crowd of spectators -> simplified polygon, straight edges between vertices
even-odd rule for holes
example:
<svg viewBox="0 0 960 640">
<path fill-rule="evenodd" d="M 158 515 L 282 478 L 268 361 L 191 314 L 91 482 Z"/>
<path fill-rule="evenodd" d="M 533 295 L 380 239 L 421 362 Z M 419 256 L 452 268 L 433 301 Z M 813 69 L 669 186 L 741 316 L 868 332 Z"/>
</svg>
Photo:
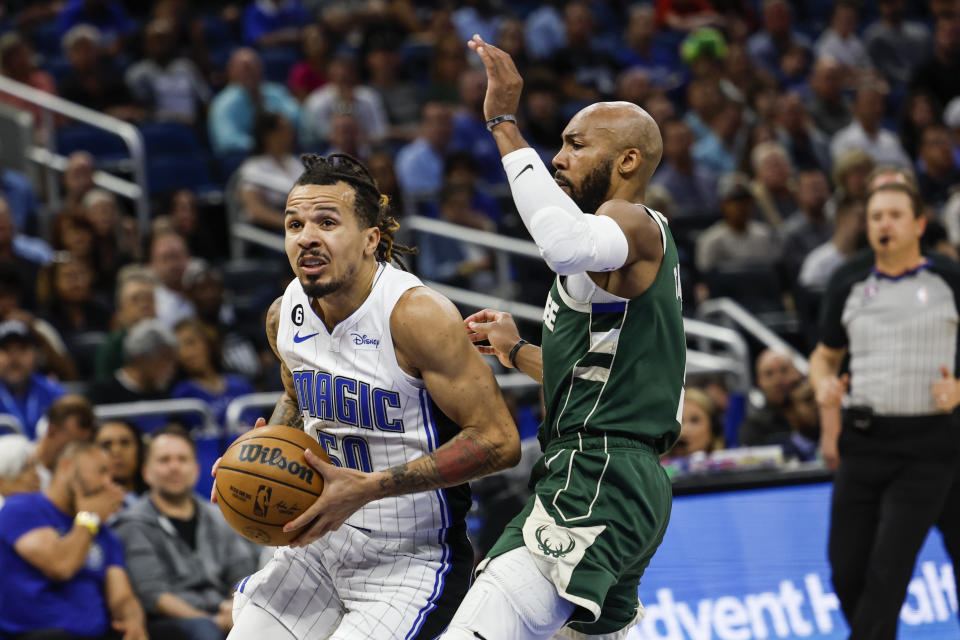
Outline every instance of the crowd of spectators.
<svg viewBox="0 0 960 640">
<path fill-rule="evenodd" d="M 28 435 L 43 409 L 26 400 L 34 394 L 58 395 L 62 384 L 94 384 L 100 401 L 168 396 L 175 385 L 194 381 L 194 395 L 221 406 L 230 389 L 273 389 L 272 365 L 252 309 L 270 298 L 271 291 L 233 292 L 220 271 L 230 223 L 241 219 L 271 232 L 281 230 L 284 196 L 300 172 L 299 152 L 349 153 L 367 162 L 399 216 L 421 214 L 465 227 L 522 236 L 482 114 L 486 78 L 463 44 L 475 31 L 510 52 L 526 81 L 519 122 L 525 135 L 548 162 L 558 149 L 564 122 L 592 100 L 625 99 L 647 108 L 661 126 L 665 153 L 651 185 L 650 200 L 668 216 L 680 251 L 687 314 L 710 297 L 730 296 L 765 319 L 782 313 L 800 323 L 785 336 L 804 353 L 815 343 L 817 300 L 837 265 L 863 247 L 863 200 L 870 171 L 890 166 L 911 172 L 928 208 L 927 245 L 954 256 L 960 239 L 960 197 L 952 189 L 960 174 L 960 11 L 954 0 L 800 3 L 783 0 L 639 3 L 502 1 L 321 3 L 309 0 L 261 0 L 243 4 L 74 0 L 13 5 L 0 15 L 0 74 L 145 128 L 162 123 L 172 137 L 189 136 L 227 210 L 189 184 L 152 189 L 153 228 L 138 229 L 128 204 L 94 184 L 97 170 L 122 168 L 103 149 L 71 150 L 55 202 L 48 188 L 7 167 L 0 178 L 0 320 L 22 322 L 30 336 L 0 339 L 26 378 L 5 380 L 5 403 Z M 431 280 L 485 291 L 504 284 L 505 273 L 487 252 L 459 242 L 417 233 L 416 271 Z M 154 317 L 172 335 L 151 342 L 184 354 L 176 338 L 205 332 L 176 329 L 181 320 L 198 319 L 211 333 L 209 375 L 186 364 L 138 382 L 135 363 L 147 345 L 125 343 L 135 325 Z M 507 274 L 522 298 L 550 275 L 518 257 Z M 37 143 L 47 132 L 39 108 L 4 94 L 0 100 L 35 115 Z M 54 146 L 73 125 L 57 118 Z M 265 288 L 279 291 L 282 269 Z M 231 298 L 244 297 L 244 309 L 234 310 Z"/>
</svg>

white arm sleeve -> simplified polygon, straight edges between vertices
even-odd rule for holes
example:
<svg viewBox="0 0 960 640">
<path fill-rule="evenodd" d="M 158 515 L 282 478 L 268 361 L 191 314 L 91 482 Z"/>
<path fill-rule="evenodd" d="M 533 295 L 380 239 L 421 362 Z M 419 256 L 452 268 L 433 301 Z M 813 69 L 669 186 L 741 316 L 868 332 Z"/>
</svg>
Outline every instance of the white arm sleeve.
<svg viewBox="0 0 960 640">
<path fill-rule="evenodd" d="M 507 154 L 502 159 L 517 209 L 525 225 L 549 267 L 561 276 L 590 271 L 612 271 L 626 264 L 629 248 L 627 239 L 618 223 L 608 216 L 582 212 L 569 196 L 561 190 L 533 148 L 527 147 Z"/>
</svg>

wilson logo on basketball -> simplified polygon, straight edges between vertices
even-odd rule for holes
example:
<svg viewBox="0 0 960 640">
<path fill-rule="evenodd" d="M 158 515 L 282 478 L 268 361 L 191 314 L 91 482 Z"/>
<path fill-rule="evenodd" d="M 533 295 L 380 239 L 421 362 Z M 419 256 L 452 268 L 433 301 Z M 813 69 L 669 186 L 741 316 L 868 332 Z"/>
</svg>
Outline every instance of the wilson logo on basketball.
<svg viewBox="0 0 960 640">
<path fill-rule="evenodd" d="M 259 444 L 242 444 L 238 456 L 239 462 L 249 462 L 263 464 L 287 471 L 292 475 L 297 476 L 307 484 L 312 483 L 314 471 L 309 466 L 287 459 L 280 448 L 265 447 Z"/>
</svg>

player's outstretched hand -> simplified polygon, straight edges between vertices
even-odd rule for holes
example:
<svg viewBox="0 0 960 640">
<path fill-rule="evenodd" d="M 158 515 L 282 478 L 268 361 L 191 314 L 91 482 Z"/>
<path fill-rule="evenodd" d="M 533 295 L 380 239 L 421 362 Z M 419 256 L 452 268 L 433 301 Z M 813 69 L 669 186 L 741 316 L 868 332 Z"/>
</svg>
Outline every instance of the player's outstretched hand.
<svg viewBox="0 0 960 640">
<path fill-rule="evenodd" d="M 311 450 L 305 449 L 306 461 L 323 476 L 324 484 L 322 494 L 304 513 L 284 526 L 284 532 L 302 529 L 302 533 L 290 543 L 290 547 L 303 547 L 332 531 L 336 530 L 354 513 L 364 505 L 377 497 L 373 474 L 336 466 L 318 458 Z"/>
<path fill-rule="evenodd" d="M 486 120 L 505 114 L 516 115 L 519 108 L 519 103 L 522 91 L 523 81 L 510 55 L 493 45 L 486 43 L 480 36 L 475 34 L 467 44 L 470 49 L 477 53 L 484 65 L 488 82 L 484 104 L 484 113 Z"/>
<path fill-rule="evenodd" d="M 215 482 L 216 476 L 222 457 L 218 457 L 212 466 L 211 471 L 211 475 L 214 479 L 214 483 L 211 489 L 210 502 L 215 504 L 218 502 L 216 494 L 216 486 Z M 253 429 L 267 426 L 266 419 L 261 417 L 256 420 Z"/>
<path fill-rule="evenodd" d="M 504 366 L 512 368 L 509 358 L 509 353 L 520 339 L 519 331 L 513 318 L 509 313 L 489 309 L 485 309 L 467 317 L 464 321 L 471 342 L 475 343 L 486 340 L 490 345 L 475 345 L 479 352 L 486 355 L 495 355 Z"/>
</svg>

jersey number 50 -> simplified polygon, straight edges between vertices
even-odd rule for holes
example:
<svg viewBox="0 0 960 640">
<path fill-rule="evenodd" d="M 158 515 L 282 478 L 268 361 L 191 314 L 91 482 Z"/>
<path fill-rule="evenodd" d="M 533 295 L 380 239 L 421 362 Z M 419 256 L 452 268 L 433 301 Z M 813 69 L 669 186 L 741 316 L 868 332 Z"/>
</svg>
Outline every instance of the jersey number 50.
<svg viewBox="0 0 960 640">
<path fill-rule="evenodd" d="M 339 467 L 345 466 L 349 468 L 369 473 L 373 470 L 367 442 L 363 438 L 356 436 L 346 436 L 341 439 L 333 435 L 318 431 L 318 441 L 330 458 L 332 464 Z"/>
</svg>

